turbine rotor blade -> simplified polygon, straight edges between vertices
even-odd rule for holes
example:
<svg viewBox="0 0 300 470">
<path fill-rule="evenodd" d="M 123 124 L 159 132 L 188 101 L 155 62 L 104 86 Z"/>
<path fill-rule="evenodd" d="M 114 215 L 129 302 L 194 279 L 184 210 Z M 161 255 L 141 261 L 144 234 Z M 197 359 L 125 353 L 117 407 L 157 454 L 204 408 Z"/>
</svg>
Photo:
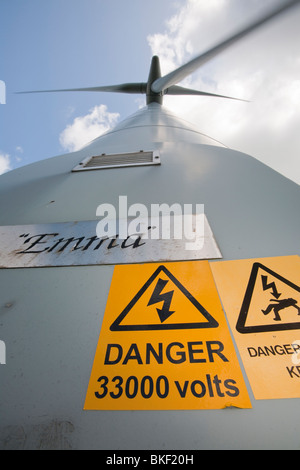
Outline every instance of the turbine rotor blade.
<svg viewBox="0 0 300 470">
<path fill-rule="evenodd" d="M 258 20 L 252 23 L 247 27 L 212 48 L 206 52 L 196 57 L 184 65 L 176 69 L 172 72 L 154 81 L 151 86 L 151 90 L 155 93 L 160 93 L 179 82 L 191 74 L 201 66 L 214 57 L 241 39 L 268 21 L 292 7 L 300 3 L 300 0 L 289 0 Z"/>
<path fill-rule="evenodd" d="M 70 92 L 76 92 L 80 91 L 91 92 L 111 92 L 120 93 L 137 94 L 141 93 L 142 94 L 146 94 L 146 89 L 147 83 L 127 83 L 125 84 L 106 86 L 93 87 L 83 88 L 66 89 L 48 90 L 39 90 L 31 91 L 15 92 L 18 94 L 42 93 Z"/>
<path fill-rule="evenodd" d="M 246 102 L 250 102 L 247 100 L 241 99 L 239 98 L 231 97 L 223 95 L 200 91 L 179 86 L 175 85 L 174 85 L 169 88 L 165 90 L 164 94 L 167 95 L 197 95 L 223 98 L 242 101 Z"/>
</svg>

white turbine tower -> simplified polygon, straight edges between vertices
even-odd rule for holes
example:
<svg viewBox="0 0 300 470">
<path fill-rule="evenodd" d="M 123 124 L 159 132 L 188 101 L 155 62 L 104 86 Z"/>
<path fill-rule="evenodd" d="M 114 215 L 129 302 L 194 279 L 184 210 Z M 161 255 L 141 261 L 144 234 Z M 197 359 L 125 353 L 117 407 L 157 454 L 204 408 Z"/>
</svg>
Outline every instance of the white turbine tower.
<svg viewBox="0 0 300 470">
<path fill-rule="evenodd" d="M 299 398 L 280 400 L 254 400 L 247 378 L 246 383 L 252 402 L 252 410 L 151 410 L 87 411 L 83 407 L 115 265 L 123 264 L 211 259 L 234 260 L 299 255 L 299 209 L 300 195 L 299 186 L 250 156 L 227 148 L 197 130 L 162 106 L 164 95 L 205 95 L 231 99 L 235 98 L 183 88 L 177 84 L 209 60 L 269 21 L 299 4 L 299 0 L 286 2 L 254 23 L 165 76 L 161 76 L 159 58 L 153 57 L 147 82 L 60 90 L 43 90 L 48 92 L 81 91 L 136 93 L 146 94 L 146 106 L 80 150 L 35 163 L 4 174 L 0 178 L 0 278 L 1 292 L 0 313 L 1 339 L 6 345 L 6 364 L 0 365 L 1 389 L 0 412 L 0 448 L 89 449 L 129 449 L 294 448 L 298 447 Z M 155 249 L 155 240 L 149 242 L 149 251 L 141 236 L 121 240 L 110 235 L 99 240 L 95 231 L 99 218 L 95 213 L 100 204 L 103 209 L 120 208 L 120 197 L 126 196 L 127 207 L 136 204 L 149 210 L 156 204 L 204 206 L 208 243 L 207 251 L 191 254 L 174 240 L 167 240 L 162 251 Z M 172 298 L 162 298 L 163 279 L 148 303 L 155 303 L 157 297 L 164 301 L 163 309 Z M 152 373 L 144 365 L 146 378 Z M 132 331 L 132 343 L 139 333 Z M 167 317 L 160 305 L 162 318 Z M 115 321 L 115 329 L 121 326 Z"/>
</svg>

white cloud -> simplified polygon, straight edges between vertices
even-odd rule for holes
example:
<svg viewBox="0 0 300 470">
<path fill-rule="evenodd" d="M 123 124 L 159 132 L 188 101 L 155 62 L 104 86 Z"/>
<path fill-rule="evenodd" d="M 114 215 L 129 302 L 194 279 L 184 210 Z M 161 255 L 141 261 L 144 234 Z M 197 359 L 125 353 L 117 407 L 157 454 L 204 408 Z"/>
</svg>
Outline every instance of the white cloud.
<svg viewBox="0 0 300 470">
<path fill-rule="evenodd" d="M 24 152 L 23 148 L 21 146 L 17 146 L 16 148 L 17 156 L 16 154 L 15 158 L 17 162 L 21 162 L 22 161 L 22 157 L 19 155 L 22 155 Z"/>
<path fill-rule="evenodd" d="M 200 90 L 248 99 L 250 103 L 214 98 L 165 97 L 165 105 L 177 114 L 195 124 L 203 132 L 231 147 L 252 155 L 294 180 L 300 183 L 300 164 L 298 155 L 300 146 L 300 106 L 298 106 L 300 95 L 300 71 L 299 30 L 300 8 L 295 8 L 261 28 L 215 58 L 185 80 L 182 84 Z M 245 3 L 238 0 L 210 0 L 209 2 L 196 0 L 184 0 L 179 8 L 177 14 L 167 21 L 165 32 L 149 36 L 148 40 L 153 53 L 159 55 L 161 59 L 162 72 L 167 73 L 189 60 L 196 55 L 210 48 L 251 21 L 251 19 L 261 15 L 262 11 L 278 2 L 274 0 L 249 0 Z"/>
<path fill-rule="evenodd" d="M 10 156 L 7 154 L 0 153 L 0 175 L 1 175 L 6 172 L 10 170 L 11 170 L 10 160 Z"/>
<path fill-rule="evenodd" d="M 87 115 L 78 117 L 75 118 L 72 124 L 68 125 L 64 131 L 60 135 L 60 142 L 63 148 L 68 151 L 74 151 L 78 150 L 92 140 L 106 132 L 115 125 L 119 117 L 119 113 L 110 113 L 105 105 L 99 105 L 91 109 Z"/>
</svg>

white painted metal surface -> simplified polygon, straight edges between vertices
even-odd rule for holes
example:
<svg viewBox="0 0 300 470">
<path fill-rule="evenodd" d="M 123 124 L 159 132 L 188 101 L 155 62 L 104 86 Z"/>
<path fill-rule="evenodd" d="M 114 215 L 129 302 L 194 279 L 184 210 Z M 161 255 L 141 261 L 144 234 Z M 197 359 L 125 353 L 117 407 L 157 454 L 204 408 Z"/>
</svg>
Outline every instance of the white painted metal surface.
<svg viewBox="0 0 300 470">
<path fill-rule="evenodd" d="M 300 448 L 298 428 L 300 413 L 300 399 L 255 401 L 246 378 L 253 410 L 230 409 L 215 411 L 135 411 L 103 412 L 83 411 L 84 401 L 113 272 L 113 265 L 66 267 L 0 269 L 0 335 L 6 346 L 6 365 L 0 365 L 1 396 L 0 403 L 0 448 L 158 449 Z M 138 202 L 149 206 L 155 203 L 204 204 L 206 214 L 224 259 L 236 259 L 299 254 L 299 238 L 300 228 L 299 211 L 300 193 L 299 186 L 247 155 L 228 149 L 194 130 L 157 104 L 153 103 L 80 151 L 46 160 L 2 175 L 0 179 L 0 226 L 39 224 L 96 220 L 96 207 L 102 203 L 118 204 L 119 195 L 127 194 L 129 205 Z M 72 169 L 84 158 L 94 154 L 138 151 L 154 147 L 160 151 L 161 165 L 74 173 Z"/>
</svg>

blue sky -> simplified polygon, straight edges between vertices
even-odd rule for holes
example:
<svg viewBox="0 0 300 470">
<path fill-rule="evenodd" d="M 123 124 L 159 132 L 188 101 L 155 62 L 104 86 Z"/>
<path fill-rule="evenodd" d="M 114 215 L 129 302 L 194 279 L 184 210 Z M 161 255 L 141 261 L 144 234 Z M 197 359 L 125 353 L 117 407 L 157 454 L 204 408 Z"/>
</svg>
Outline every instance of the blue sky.
<svg viewBox="0 0 300 470">
<path fill-rule="evenodd" d="M 151 58 L 154 53 L 161 57 L 162 72 L 166 73 L 218 42 L 270 6 L 277 4 L 279 0 L 186 0 L 53 0 L 0 0 L 0 79 L 6 83 L 6 105 L 0 104 L 0 173 L 78 148 L 136 110 L 144 104 L 144 98 L 130 95 L 90 93 L 72 93 L 17 95 L 15 91 L 83 87 L 147 80 Z M 300 62 L 299 43 L 300 6 L 232 48 L 194 74 L 182 84 L 199 89 L 249 99 L 252 103 L 246 103 L 208 98 L 188 98 L 174 97 L 165 99 L 165 105 L 177 114 L 196 125 L 203 132 L 233 148 L 251 154 L 300 184 L 300 106 Z"/>
<path fill-rule="evenodd" d="M 86 93 L 82 94 L 14 95 L 14 91 L 99 85 L 126 81 L 146 79 L 151 55 L 151 51 L 147 42 L 147 35 L 162 27 L 164 17 L 173 12 L 172 2 L 131 0 L 127 1 L 111 0 L 0 0 L 0 54 L 1 60 L 0 77 L 6 84 L 6 105 L 0 107 L 0 153 L 9 155 L 12 168 L 65 152 L 59 141 L 60 132 L 77 116 L 86 115 L 95 105 L 106 104 L 112 113 L 120 113 L 122 118 L 137 109 L 132 97 Z"/>
</svg>

